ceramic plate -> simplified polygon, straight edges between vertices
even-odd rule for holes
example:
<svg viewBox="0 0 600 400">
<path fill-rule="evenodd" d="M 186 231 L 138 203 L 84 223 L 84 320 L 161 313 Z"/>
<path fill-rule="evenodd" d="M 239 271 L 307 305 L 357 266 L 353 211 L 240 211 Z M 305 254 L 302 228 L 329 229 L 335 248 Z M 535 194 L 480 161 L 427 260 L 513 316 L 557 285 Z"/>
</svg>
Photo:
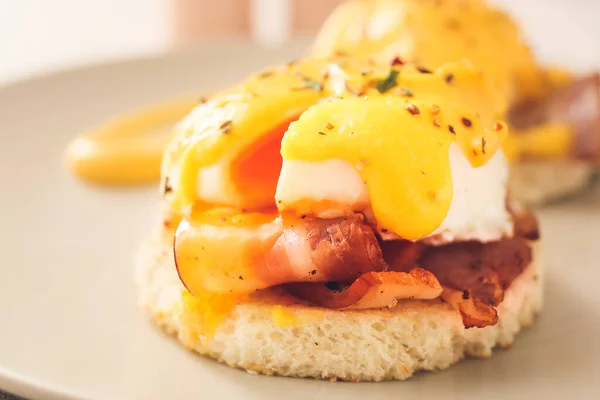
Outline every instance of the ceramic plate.
<svg viewBox="0 0 600 400">
<path fill-rule="evenodd" d="M 422 373 L 408 381 L 373 384 L 356 384 L 257 376 L 229 368 L 191 354 L 156 328 L 136 305 L 132 260 L 135 249 L 151 229 L 159 197 L 156 188 L 110 189 L 88 185 L 74 179 L 62 166 L 62 151 L 72 137 L 114 115 L 157 101 L 192 93 L 201 94 L 232 83 L 262 66 L 301 55 L 301 46 L 291 46 L 282 53 L 269 52 L 243 43 L 206 47 L 195 52 L 96 66 L 29 80 L 0 88 L 0 318 L 0 389 L 34 398 L 137 399 L 361 399 L 415 398 L 434 399 L 598 398 L 600 379 L 600 193 L 589 192 L 582 197 L 548 207 L 540 212 L 548 273 L 545 310 L 533 328 L 523 332 L 510 350 L 498 351 L 491 360 L 469 360 L 441 373 Z"/>
</svg>

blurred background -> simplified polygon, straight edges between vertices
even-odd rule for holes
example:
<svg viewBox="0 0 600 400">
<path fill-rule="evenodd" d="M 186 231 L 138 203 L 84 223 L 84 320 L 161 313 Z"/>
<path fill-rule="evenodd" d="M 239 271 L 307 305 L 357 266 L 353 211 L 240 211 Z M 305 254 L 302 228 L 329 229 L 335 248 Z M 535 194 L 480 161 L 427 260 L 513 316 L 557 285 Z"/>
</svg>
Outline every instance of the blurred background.
<svg viewBox="0 0 600 400">
<path fill-rule="evenodd" d="M 284 46 L 287 41 L 294 38 L 313 35 L 331 10 L 345 0 L 0 0 L 0 83 L 43 72 L 84 64 L 196 46 L 207 40 L 238 39 L 251 40 L 266 46 Z M 521 22 L 530 41 L 541 59 L 586 71 L 600 65 L 600 0 L 489 0 L 509 10 Z"/>
</svg>

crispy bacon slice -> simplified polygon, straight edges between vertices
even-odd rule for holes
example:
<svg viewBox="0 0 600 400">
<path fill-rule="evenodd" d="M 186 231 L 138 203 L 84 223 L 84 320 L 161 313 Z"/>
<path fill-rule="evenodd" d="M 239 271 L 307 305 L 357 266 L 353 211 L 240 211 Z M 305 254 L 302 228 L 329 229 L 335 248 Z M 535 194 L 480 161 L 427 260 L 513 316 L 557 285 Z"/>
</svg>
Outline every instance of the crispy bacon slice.
<svg viewBox="0 0 600 400">
<path fill-rule="evenodd" d="M 600 72 L 579 78 L 567 86 L 555 90 L 551 95 L 541 99 L 531 100 L 524 103 L 515 105 L 510 111 L 509 120 L 512 126 L 521 131 L 546 123 L 565 123 L 570 126 L 574 136 L 572 154 L 576 158 L 585 160 L 598 159 L 600 155 Z"/>
<path fill-rule="evenodd" d="M 426 247 L 423 243 L 400 240 L 395 240 L 391 241 L 383 241 L 380 243 L 384 258 L 389 267 L 389 271 L 408 272 L 415 267 L 419 258 Z"/>
<path fill-rule="evenodd" d="M 474 242 L 460 243 L 437 247 L 430 247 L 426 249 L 419 261 L 419 265 L 434 274 L 444 288 L 443 299 L 457 306 L 461 313 L 465 327 L 481 327 L 497 323 L 497 313 L 495 309 L 504 298 L 504 290 L 509 287 L 511 282 L 520 274 L 531 261 L 532 255 L 531 249 L 526 239 L 517 237 L 496 242 L 484 244 Z"/>
<path fill-rule="evenodd" d="M 284 286 L 292 294 L 313 304 L 332 309 L 366 309 L 392 307 L 401 299 L 433 299 L 438 297 L 442 291 L 440 284 L 433 274 L 420 268 L 416 268 L 408 273 L 402 272 L 369 272 L 362 275 L 352 283 L 343 287 L 334 281 L 325 284 L 309 283 L 292 283 Z"/>
<path fill-rule="evenodd" d="M 373 230 L 364 223 L 360 215 L 327 220 L 315 219 L 297 219 L 289 220 L 261 214 L 232 214 L 229 210 L 209 215 L 200 215 L 191 222 L 186 220 L 182 221 L 177 232 L 174 245 L 176 266 L 181 280 L 191 293 L 206 291 L 221 293 L 226 292 L 248 292 L 290 282 L 326 282 L 331 281 L 352 282 L 367 272 L 385 271 L 387 267 Z"/>
<path fill-rule="evenodd" d="M 534 242 L 540 238 L 539 226 L 537 218 L 533 212 L 529 209 L 516 202 L 507 202 L 507 207 L 513 218 L 514 224 L 514 236 L 523 238 Z"/>
</svg>

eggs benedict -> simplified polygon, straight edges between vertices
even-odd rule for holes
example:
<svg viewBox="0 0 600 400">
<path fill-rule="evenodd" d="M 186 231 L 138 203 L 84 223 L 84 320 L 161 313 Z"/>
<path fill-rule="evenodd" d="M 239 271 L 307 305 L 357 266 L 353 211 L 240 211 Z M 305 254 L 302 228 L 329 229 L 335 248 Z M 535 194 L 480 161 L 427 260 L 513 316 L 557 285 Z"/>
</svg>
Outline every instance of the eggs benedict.
<svg viewBox="0 0 600 400">
<path fill-rule="evenodd" d="M 505 145 L 505 151 L 511 162 L 510 192 L 516 198 L 529 203 L 541 203 L 585 187 L 600 156 L 600 79 L 598 74 L 576 77 L 562 70 L 539 66 L 515 22 L 505 13 L 490 6 L 483 0 L 352 0 L 338 7 L 325 23 L 312 49 L 312 55 L 322 57 L 332 54 L 342 53 L 382 60 L 399 55 L 406 61 L 434 68 L 451 61 L 467 58 L 486 72 L 496 99 L 493 103 L 495 116 L 508 122 L 511 134 Z"/>
<path fill-rule="evenodd" d="M 446 368 L 466 356 L 488 357 L 495 345 L 509 346 L 522 326 L 530 325 L 541 306 L 541 267 L 537 254 L 538 231 L 536 217 L 509 197 L 507 161 L 502 148 L 509 131 L 506 123 L 495 119 L 493 93 L 481 72 L 467 63 L 449 63 L 432 70 L 394 58 L 384 63 L 339 56 L 309 59 L 260 71 L 239 85 L 208 98 L 179 123 L 163 157 L 161 187 L 166 202 L 158 234 L 141 249 L 136 273 L 141 303 L 165 330 L 175 335 L 186 347 L 235 367 L 265 374 L 359 381 L 409 378 L 416 371 Z M 450 85 L 447 74 L 462 77 Z"/>
</svg>

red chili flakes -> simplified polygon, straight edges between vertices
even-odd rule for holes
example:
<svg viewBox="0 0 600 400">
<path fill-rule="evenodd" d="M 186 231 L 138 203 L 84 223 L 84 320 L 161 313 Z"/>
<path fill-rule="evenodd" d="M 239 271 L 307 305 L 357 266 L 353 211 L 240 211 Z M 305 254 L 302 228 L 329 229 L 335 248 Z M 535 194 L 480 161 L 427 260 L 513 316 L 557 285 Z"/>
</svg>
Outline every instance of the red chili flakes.
<svg viewBox="0 0 600 400">
<path fill-rule="evenodd" d="M 416 105 L 408 103 L 405 107 L 405 109 L 412 115 L 416 115 L 420 114 L 420 111 Z"/>
<path fill-rule="evenodd" d="M 440 126 L 441 126 L 439 121 L 435 118 L 433 118 L 433 124 L 435 127 L 440 128 Z"/>
<path fill-rule="evenodd" d="M 330 123 L 327 123 L 325 126 L 326 129 L 328 130 L 332 130 L 334 127 L 335 126 Z"/>
<path fill-rule="evenodd" d="M 470 119 L 463 117 L 461 121 L 462 121 L 463 125 L 468 128 L 470 128 L 472 125 L 472 121 Z"/>
<path fill-rule="evenodd" d="M 431 111 L 432 115 L 437 115 L 441 112 L 441 108 L 438 105 L 434 104 L 430 107 L 430 113 Z"/>
<path fill-rule="evenodd" d="M 454 135 L 456 134 L 454 127 L 452 125 L 448 125 L 448 128 L 450 132 Z"/>
<path fill-rule="evenodd" d="M 499 131 L 501 131 L 503 129 L 503 125 L 501 123 L 497 122 L 494 125 L 494 130 Z"/>
<path fill-rule="evenodd" d="M 392 60 L 391 65 L 394 66 L 403 65 L 405 64 L 403 60 L 398 56 L 397 56 Z"/>
</svg>

